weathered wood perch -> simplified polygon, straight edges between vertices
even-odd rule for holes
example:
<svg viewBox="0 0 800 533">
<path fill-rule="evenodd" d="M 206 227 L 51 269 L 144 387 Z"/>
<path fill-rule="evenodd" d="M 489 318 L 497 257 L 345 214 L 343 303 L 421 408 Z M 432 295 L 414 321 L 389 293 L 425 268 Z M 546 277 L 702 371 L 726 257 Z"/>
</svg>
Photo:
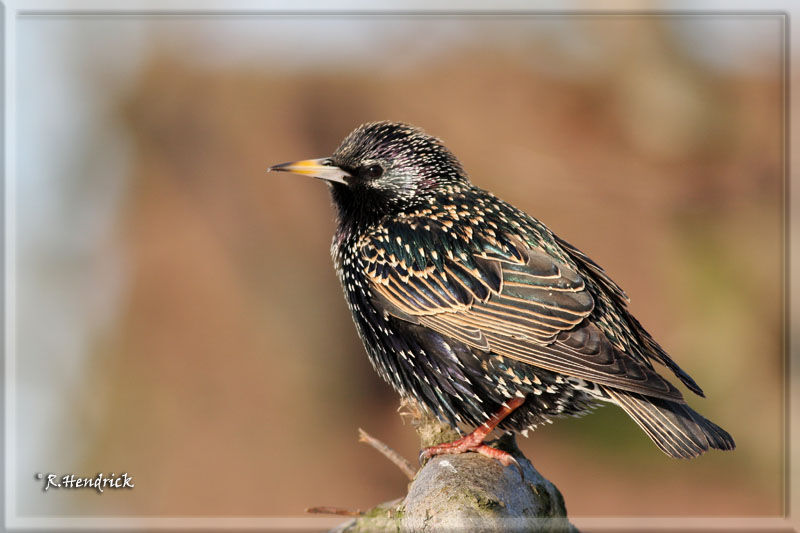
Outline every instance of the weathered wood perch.
<svg viewBox="0 0 800 533">
<path fill-rule="evenodd" d="M 368 531 L 406 531 L 423 532 L 446 531 L 577 531 L 568 521 L 563 497 L 557 488 L 540 474 L 518 448 L 513 437 L 506 437 L 496 440 L 493 445 L 510 452 L 518 462 L 522 472 L 513 466 L 505 468 L 497 461 L 475 453 L 437 456 L 430 460 L 415 475 L 409 486 L 407 495 L 403 498 L 381 504 L 333 530 L 338 533 L 354 533 Z M 429 416 L 411 412 L 412 422 L 419 434 L 422 448 L 453 440 L 458 436 L 450 427 Z M 384 444 L 369 442 L 407 472 L 398 462 L 402 460 L 381 448 Z M 362 441 L 369 439 L 362 434 Z"/>
</svg>

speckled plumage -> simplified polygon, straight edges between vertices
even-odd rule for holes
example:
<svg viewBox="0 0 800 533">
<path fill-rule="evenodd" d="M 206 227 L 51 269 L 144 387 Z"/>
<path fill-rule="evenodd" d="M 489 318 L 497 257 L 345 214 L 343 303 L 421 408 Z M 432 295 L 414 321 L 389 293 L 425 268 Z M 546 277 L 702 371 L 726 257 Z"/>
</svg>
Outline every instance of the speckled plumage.
<svg viewBox="0 0 800 533">
<path fill-rule="evenodd" d="M 557 236 L 536 219 L 471 184 L 459 162 L 440 141 L 409 125 L 384 122 L 363 125 L 350 134 L 322 166 L 342 172 L 329 183 L 340 221 L 330 250 L 359 334 L 376 371 L 403 396 L 410 397 L 461 431 L 481 425 L 511 398 L 524 398 L 524 403 L 499 424 L 502 429 L 520 433 L 559 416 L 584 414 L 600 401 L 622 406 L 664 452 L 675 457 L 693 457 L 710 448 L 733 449 L 732 437 L 688 407 L 680 392 L 654 369 L 653 361 L 668 367 L 692 392 L 702 395 L 701 389 L 663 350 L 628 311 L 626 294 L 590 258 Z"/>
</svg>

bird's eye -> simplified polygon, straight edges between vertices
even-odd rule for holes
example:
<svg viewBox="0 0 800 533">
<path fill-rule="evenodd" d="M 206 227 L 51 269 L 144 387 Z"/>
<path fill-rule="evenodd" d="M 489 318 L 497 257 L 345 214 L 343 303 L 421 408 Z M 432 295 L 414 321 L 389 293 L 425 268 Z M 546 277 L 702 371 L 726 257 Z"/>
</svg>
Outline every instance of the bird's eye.
<svg viewBox="0 0 800 533">
<path fill-rule="evenodd" d="M 363 174 L 366 178 L 371 179 L 379 178 L 383 174 L 384 170 L 379 164 L 373 164 L 363 168 Z"/>
</svg>

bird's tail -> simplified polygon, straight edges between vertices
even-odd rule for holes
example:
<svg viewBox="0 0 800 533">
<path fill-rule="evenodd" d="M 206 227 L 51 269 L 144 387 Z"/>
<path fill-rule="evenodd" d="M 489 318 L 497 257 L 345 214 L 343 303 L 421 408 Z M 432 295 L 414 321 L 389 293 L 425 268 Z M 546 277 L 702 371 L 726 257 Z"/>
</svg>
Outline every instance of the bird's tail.
<svg viewBox="0 0 800 533">
<path fill-rule="evenodd" d="M 666 400 L 648 397 L 636 393 L 607 388 L 606 391 L 611 397 L 647 434 L 661 450 L 672 457 L 681 458 L 690 458 L 698 456 L 709 449 L 731 450 L 736 447 L 733 438 L 724 430 L 684 404 Z"/>
</svg>

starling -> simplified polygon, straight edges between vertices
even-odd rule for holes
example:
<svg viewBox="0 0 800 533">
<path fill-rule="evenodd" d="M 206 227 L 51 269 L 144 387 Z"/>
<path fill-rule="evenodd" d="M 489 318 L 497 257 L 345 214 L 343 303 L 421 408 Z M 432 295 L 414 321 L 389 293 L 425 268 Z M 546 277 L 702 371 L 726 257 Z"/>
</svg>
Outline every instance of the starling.
<svg viewBox="0 0 800 533">
<path fill-rule="evenodd" d="M 603 402 L 619 405 L 667 455 L 680 458 L 696 457 L 710 448 L 730 450 L 736 446 L 730 434 L 688 407 L 680 391 L 655 370 L 654 362 L 668 369 L 691 391 L 703 397 L 702 389 L 678 366 L 629 311 L 627 295 L 597 263 L 529 215 L 472 184 L 458 160 L 440 140 L 402 122 L 366 123 L 350 133 L 330 157 L 276 165 L 269 169 L 311 176 L 327 181 L 338 213 L 338 225 L 330 251 L 357 329 L 374 369 L 404 397 L 410 397 L 463 435 L 459 440 L 423 450 L 422 456 L 475 451 L 511 465 L 510 455 L 483 443 L 494 429 L 521 434 L 556 417 L 579 416 Z"/>
</svg>

